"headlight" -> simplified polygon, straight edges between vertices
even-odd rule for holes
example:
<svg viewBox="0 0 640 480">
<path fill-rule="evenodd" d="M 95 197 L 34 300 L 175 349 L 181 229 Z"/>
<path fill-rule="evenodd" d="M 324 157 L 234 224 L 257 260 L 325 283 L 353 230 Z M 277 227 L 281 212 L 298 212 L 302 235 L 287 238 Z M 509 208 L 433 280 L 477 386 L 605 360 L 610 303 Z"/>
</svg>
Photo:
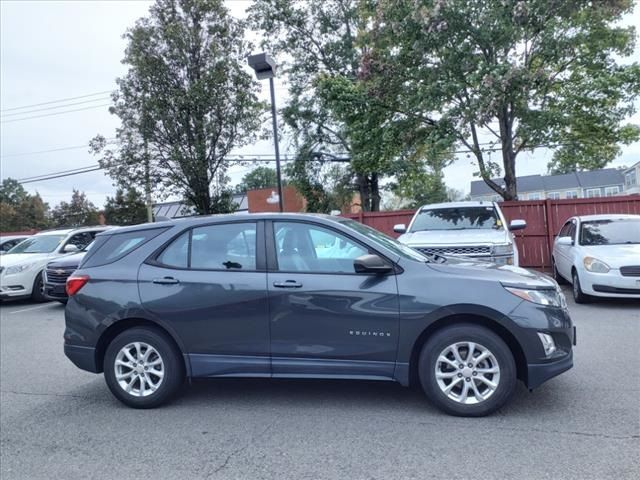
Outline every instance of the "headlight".
<svg viewBox="0 0 640 480">
<path fill-rule="evenodd" d="M 538 335 L 544 349 L 546 356 L 549 356 L 556 351 L 556 346 L 554 340 L 552 336 L 548 334 L 540 332 L 537 332 Z"/>
<path fill-rule="evenodd" d="M 607 273 L 610 271 L 610 267 L 605 263 L 595 258 L 588 256 L 584 258 L 583 263 L 586 270 L 591 272 L 598 273 Z"/>
<path fill-rule="evenodd" d="M 496 255 L 509 255 L 513 254 L 513 245 L 511 244 L 506 244 L 504 245 L 495 245 L 493 248 L 493 254 Z"/>
<path fill-rule="evenodd" d="M 35 264 L 32 264 L 34 263 L 28 264 L 16 265 L 8 267 L 5 272 L 5 275 L 12 275 L 17 274 L 29 269 L 30 268 Z"/>
<path fill-rule="evenodd" d="M 509 292 L 527 301 L 537 304 L 548 306 L 561 307 L 562 305 L 562 301 L 558 291 L 549 289 L 540 290 L 532 289 L 527 289 L 512 287 L 503 287 Z"/>
</svg>

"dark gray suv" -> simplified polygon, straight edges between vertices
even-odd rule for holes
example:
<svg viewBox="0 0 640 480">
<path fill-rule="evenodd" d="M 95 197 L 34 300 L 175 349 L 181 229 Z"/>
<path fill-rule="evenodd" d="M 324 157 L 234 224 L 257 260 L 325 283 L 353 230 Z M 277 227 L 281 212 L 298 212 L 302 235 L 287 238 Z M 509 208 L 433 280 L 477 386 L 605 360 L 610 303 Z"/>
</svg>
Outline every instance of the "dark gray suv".
<svg viewBox="0 0 640 480">
<path fill-rule="evenodd" d="M 431 401 L 442 410 L 455 415 L 479 416 L 491 413 L 507 401 L 519 378 L 530 390 L 572 367 L 572 347 L 576 338 L 562 292 L 550 277 L 514 267 L 436 256 L 425 256 L 376 231 L 351 220 L 335 217 L 294 214 L 263 214 L 202 217 L 116 229 L 101 233 L 75 273 L 67 281 L 68 298 L 64 352 L 81 369 L 103 374 L 112 393 L 127 405 L 139 408 L 154 407 L 170 399 L 187 377 L 249 377 L 393 380 L 405 385 L 418 381 Z"/>
</svg>

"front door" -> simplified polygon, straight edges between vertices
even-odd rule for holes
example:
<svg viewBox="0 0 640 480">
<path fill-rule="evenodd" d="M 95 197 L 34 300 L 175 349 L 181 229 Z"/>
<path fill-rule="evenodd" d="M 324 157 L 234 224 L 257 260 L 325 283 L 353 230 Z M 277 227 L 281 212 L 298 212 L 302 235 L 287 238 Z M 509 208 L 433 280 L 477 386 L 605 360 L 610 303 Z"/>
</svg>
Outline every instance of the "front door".
<svg viewBox="0 0 640 480">
<path fill-rule="evenodd" d="M 336 230 L 311 222 L 267 222 L 267 246 L 270 263 L 267 281 L 269 292 L 269 306 L 271 329 L 272 372 L 275 377 L 292 376 L 329 377 L 391 378 L 394 371 L 398 339 L 399 307 L 395 274 L 381 275 L 358 274 L 354 272 L 353 259 L 370 252 L 365 245 Z"/>
<path fill-rule="evenodd" d="M 139 274 L 140 295 L 144 307 L 160 320 L 168 323 L 181 339 L 189 356 L 193 376 L 270 375 L 269 340 L 269 324 L 264 249 L 263 223 L 245 221 L 196 227 L 181 234 L 151 261 L 142 265 Z"/>
</svg>

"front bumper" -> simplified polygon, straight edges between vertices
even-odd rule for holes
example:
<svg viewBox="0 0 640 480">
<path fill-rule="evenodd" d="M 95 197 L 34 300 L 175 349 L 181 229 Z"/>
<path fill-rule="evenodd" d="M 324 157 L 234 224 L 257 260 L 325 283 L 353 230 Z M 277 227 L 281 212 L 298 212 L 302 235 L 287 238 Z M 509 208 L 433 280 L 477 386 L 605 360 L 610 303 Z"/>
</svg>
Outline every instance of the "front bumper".
<svg viewBox="0 0 640 480">
<path fill-rule="evenodd" d="M 607 273 L 592 273 L 583 269 L 578 273 L 581 287 L 584 293 L 593 296 L 627 298 L 640 298 L 640 277 L 622 276 L 619 269 L 612 269 Z"/>
<path fill-rule="evenodd" d="M 37 271 L 28 270 L 12 275 L 7 275 L 4 271 L 0 276 L 0 298 L 5 299 L 26 297 L 32 294 L 33 285 Z"/>
<path fill-rule="evenodd" d="M 66 284 L 61 284 L 45 283 L 44 288 L 44 293 L 46 298 L 53 300 L 65 300 L 69 298 L 66 292 Z"/>
</svg>

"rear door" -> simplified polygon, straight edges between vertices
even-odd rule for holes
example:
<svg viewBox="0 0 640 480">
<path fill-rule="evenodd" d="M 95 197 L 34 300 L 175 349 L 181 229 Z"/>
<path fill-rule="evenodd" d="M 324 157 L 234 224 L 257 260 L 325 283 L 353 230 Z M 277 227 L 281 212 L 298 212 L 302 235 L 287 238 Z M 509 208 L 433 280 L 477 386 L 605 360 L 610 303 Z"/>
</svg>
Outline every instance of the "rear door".
<svg viewBox="0 0 640 480">
<path fill-rule="evenodd" d="M 369 252 L 368 247 L 344 233 L 328 227 L 310 222 L 287 221 L 267 223 L 267 246 L 270 261 L 268 279 L 273 376 L 296 376 L 388 378 L 393 375 L 396 357 L 399 323 L 399 308 L 395 274 L 381 275 L 357 274 L 352 260 Z"/>
<path fill-rule="evenodd" d="M 264 248 L 263 222 L 238 221 L 199 226 L 183 232 L 167 245 L 153 260 L 142 265 L 139 272 L 139 284 L 141 300 L 145 308 L 170 325 L 183 341 L 189 355 L 193 376 L 256 375 L 270 376 L 269 343 L 269 325 Z"/>
</svg>

